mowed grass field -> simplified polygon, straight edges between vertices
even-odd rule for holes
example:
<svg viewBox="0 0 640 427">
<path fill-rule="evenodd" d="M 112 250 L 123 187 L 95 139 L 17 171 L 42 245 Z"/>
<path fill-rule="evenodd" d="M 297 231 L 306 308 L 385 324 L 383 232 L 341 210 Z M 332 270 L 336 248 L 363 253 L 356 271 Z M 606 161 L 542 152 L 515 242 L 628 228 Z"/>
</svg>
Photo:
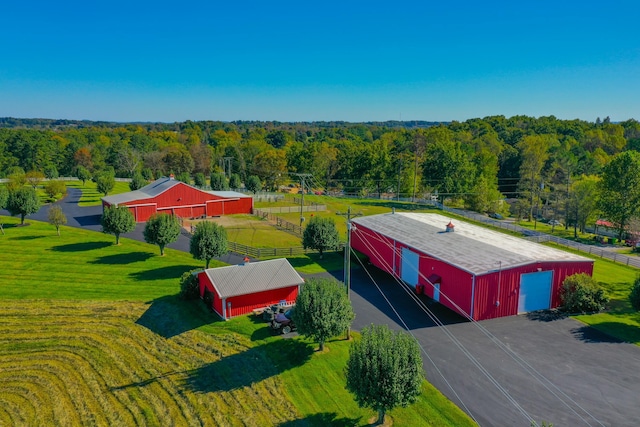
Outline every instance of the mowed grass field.
<svg viewBox="0 0 640 427">
<path fill-rule="evenodd" d="M 100 205 L 102 203 L 101 199 L 105 195 L 97 191 L 95 182 L 88 180 L 83 186 L 82 181 L 64 181 L 68 188 L 76 188 L 82 190 L 82 195 L 78 204 L 81 207 Z M 130 191 L 129 183 L 127 182 L 116 181 L 114 188 L 109 194 L 110 195 L 118 194 Z"/>
<path fill-rule="evenodd" d="M 272 335 L 264 322 L 250 315 L 222 323 L 198 301 L 184 301 L 177 296 L 179 276 L 185 271 L 202 266 L 202 262 L 193 260 L 189 254 L 168 250 L 165 257 L 159 257 L 157 247 L 125 239 L 116 247 L 111 235 L 64 227 L 59 238 L 51 225 L 34 221 L 25 227 L 16 227 L 17 219 L 4 217 L 6 234 L 0 240 L 0 425 L 66 426 L 87 425 L 112 426 L 146 425 L 205 426 L 366 426 L 374 412 L 360 409 L 345 388 L 343 372 L 350 343 L 341 339 L 329 342 L 327 352 L 317 353 L 315 345 L 299 337 L 290 339 Z M 390 412 L 396 425 L 427 426 L 457 426 L 474 425 L 470 419 L 425 381 L 419 403 Z"/>
</svg>

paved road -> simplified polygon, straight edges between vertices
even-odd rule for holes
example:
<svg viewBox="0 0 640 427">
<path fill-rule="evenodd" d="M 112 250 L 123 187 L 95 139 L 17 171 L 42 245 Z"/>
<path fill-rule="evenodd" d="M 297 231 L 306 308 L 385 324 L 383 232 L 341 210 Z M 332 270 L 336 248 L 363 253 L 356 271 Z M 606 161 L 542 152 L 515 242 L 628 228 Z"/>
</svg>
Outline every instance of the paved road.
<svg viewBox="0 0 640 427">
<path fill-rule="evenodd" d="M 482 426 L 530 426 L 529 416 L 539 423 L 544 420 L 558 426 L 636 426 L 640 424 L 640 347 L 618 341 L 570 318 L 548 318 L 540 315 L 516 316 L 471 323 L 424 296 L 419 297 L 447 326 L 439 328 L 400 286 L 388 275 L 374 268 L 373 278 L 426 351 L 424 366 L 429 381 L 473 417 Z M 386 324 L 397 330 L 403 329 L 400 320 L 368 276 L 360 269 L 352 273 L 352 302 L 357 315 L 354 324 L 356 330 L 372 323 Z M 465 348 L 510 397 L 505 396 L 465 353 Z M 515 358 L 492 341 L 494 338 L 516 354 Z M 519 410 L 510 398 L 519 404 L 526 415 Z"/>
<path fill-rule="evenodd" d="M 399 285 L 388 275 L 372 267 L 373 278 L 380 287 L 380 292 L 363 269 L 355 269 L 352 276 L 352 302 L 357 316 L 353 327 L 357 330 L 372 323 L 386 324 L 397 330 L 403 329 L 400 316 L 425 350 L 424 365 L 428 380 L 475 419 L 481 426 L 530 426 L 529 418 L 551 422 L 556 426 L 635 426 L 640 424 L 640 347 L 617 341 L 569 318 L 551 319 L 532 316 L 515 316 L 476 323 L 469 323 L 454 313 L 423 296 L 419 298 L 448 326 L 439 328 Z M 69 225 L 101 231 L 98 223 L 101 207 L 82 208 L 77 206 L 80 190 L 69 189 L 69 196 L 59 203 L 67 215 Z M 189 240 L 182 234 L 178 241 L 168 247 L 188 252 Z M 142 241 L 142 224 L 125 236 Z M 31 218 L 46 221 L 47 206 Z M 491 339 L 497 340 L 518 356 L 514 358 Z M 233 255 L 224 260 L 231 263 L 239 262 L 239 257 Z M 341 280 L 342 273 L 335 273 L 336 278 Z M 493 382 L 504 388 L 504 394 Z"/>
</svg>

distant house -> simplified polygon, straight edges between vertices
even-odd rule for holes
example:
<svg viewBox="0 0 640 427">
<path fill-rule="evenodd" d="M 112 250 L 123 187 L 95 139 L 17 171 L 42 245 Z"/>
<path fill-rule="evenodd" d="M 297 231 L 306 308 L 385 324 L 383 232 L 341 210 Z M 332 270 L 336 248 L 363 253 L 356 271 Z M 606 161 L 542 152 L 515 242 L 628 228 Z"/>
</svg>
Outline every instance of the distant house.
<svg viewBox="0 0 640 427">
<path fill-rule="evenodd" d="M 136 222 L 146 222 L 150 216 L 156 213 L 166 213 L 185 218 L 193 218 L 245 213 L 250 214 L 253 208 L 253 197 L 241 193 L 232 191 L 204 191 L 169 177 L 163 177 L 137 190 L 125 193 L 103 197 L 102 201 L 103 209 L 110 206 L 127 206 L 134 215 Z"/>
<path fill-rule="evenodd" d="M 418 293 L 422 293 L 466 317 L 480 320 L 512 315 L 557 307 L 560 303 L 559 293 L 562 283 L 567 276 L 577 273 L 592 274 L 594 260 L 471 224 L 456 220 L 455 225 L 450 218 L 436 214 L 404 213 L 391 213 L 354 218 L 351 233 L 352 247 L 368 256 L 372 264 L 405 282 Z"/>
<path fill-rule="evenodd" d="M 255 309 L 277 304 L 289 305 L 294 303 L 303 282 L 302 278 L 293 268 L 285 258 L 254 262 L 244 262 L 243 264 L 207 269 L 198 274 L 200 290 L 200 295 L 213 310 L 225 320 L 232 317 L 249 313 Z"/>
</svg>

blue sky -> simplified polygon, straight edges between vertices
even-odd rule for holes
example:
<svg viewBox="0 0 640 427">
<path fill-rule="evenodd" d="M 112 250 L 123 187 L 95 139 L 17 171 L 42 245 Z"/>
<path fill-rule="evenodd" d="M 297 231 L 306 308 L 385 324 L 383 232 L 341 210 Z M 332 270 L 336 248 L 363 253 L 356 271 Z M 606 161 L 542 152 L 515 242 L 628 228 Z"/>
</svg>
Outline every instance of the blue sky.
<svg viewBox="0 0 640 427">
<path fill-rule="evenodd" d="M 31 1 L 3 3 L 0 30 L 0 116 L 104 120 L 112 121 L 257 120 L 300 121 L 329 120 L 361 121 L 408 120 L 457 121 L 500 114 L 509 117 L 518 114 L 589 120 L 608 116 L 613 120 L 640 119 L 640 1 L 458 1 L 454 2 L 408 1 L 224 1 Z"/>
</svg>

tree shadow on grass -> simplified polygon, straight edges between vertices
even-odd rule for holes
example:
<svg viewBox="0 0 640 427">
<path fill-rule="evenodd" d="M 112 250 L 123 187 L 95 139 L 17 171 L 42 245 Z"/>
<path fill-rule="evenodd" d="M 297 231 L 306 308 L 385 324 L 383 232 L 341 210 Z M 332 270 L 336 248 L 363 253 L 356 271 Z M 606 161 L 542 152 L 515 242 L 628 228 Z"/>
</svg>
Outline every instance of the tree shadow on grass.
<svg viewBox="0 0 640 427">
<path fill-rule="evenodd" d="M 10 237 L 10 240 L 17 240 L 22 241 L 33 240 L 46 237 L 47 236 L 42 235 L 39 235 L 35 236 L 20 236 Z"/>
<path fill-rule="evenodd" d="M 225 357 L 216 362 L 207 364 L 190 372 L 185 381 L 185 386 L 194 392 L 199 393 L 230 391 L 249 386 L 275 376 L 283 372 L 303 364 L 313 355 L 313 348 L 306 342 L 299 340 L 277 340 L 251 348 L 243 352 Z"/>
<path fill-rule="evenodd" d="M 337 414 L 325 412 L 311 415 L 301 419 L 289 421 L 279 424 L 279 427 L 283 427 L 324 426 L 353 427 L 360 425 L 361 417 L 357 418 L 337 418 Z"/>
<path fill-rule="evenodd" d="M 180 278 L 185 272 L 195 269 L 192 265 L 177 265 L 175 266 L 170 266 L 136 272 L 130 274 L 130 278 L 131 277 L 137 280 L 151 280 L 174 279 Z"/>
<path fill-rule="evenodd" d="M 194 300 L 184 300 L 178 294 L 158 298 L 148 303 L 149 307 L 135 323 L 142 326 L 165 338 L 170 338 L 178 335 L 184 332 L 195 329 L 206 324 L 210 324 L 216 321 L 216 318 L 201 310 L 195 305 L 200 301 Z"/>
<path fill-rule="evenodd" d="M 597 325 L 598 329 L 591 326 L 583 326 L 575 328 L 571 330 L 572 335 L 577 339 L 589 343 L 613 343 L 636 342 L 640 342 L 640 328 L 634 325 L 629 325 L 624 323 L 610 322 L 604 322 Z M 616 337 L 625 337 L 623 339 Z"/>
<path fill-rule="evenodd" d="M 113 245 L 109 242 L 83 242 L 81 243 L 77 243 L 55 246 L 51 248 L 52 251 L 61 252 L 80 252 L 92 250 L 100 249 Z"/>
<path fill-rule="evenodd" d="M 128 264 L 136 262 L 140 262 L 145 261 L 153 256 L 153 254 L 148 252 L 139 252 L 130 252 L 105 256 L 97 258 L 97 259 L 90 262 L 93 264 L 102 264 L 119 265 Z"/>
<path fill-rule="evenodd" d="M 273 330 L 270 326 L 268 322 L 262 318 L 262 315 L 252 315 L 248 317 L 253 324 L 265 325 L 258 329 L 257 329 L 252 333 L 251 337 L 251 341 L 259 341 L 267 339 L 275 334 Z"/>
</svg>

